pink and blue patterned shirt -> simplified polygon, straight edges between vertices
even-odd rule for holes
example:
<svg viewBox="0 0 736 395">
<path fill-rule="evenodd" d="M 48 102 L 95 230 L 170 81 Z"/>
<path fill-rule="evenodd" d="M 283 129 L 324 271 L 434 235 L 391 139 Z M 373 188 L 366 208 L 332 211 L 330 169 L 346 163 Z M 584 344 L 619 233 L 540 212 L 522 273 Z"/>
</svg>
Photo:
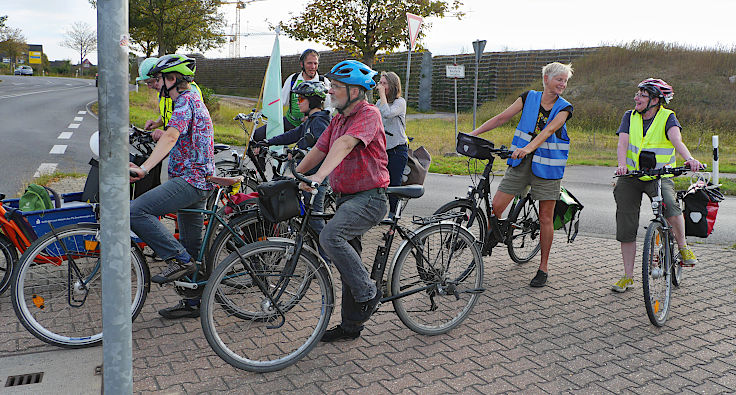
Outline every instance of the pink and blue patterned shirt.
<svg viewBox="0 0 736 395">
<path fill-rule="evenodd" d="M 167 127 L 175 127 L 180 133 L 178 140 L 170 152 L 168 171 L 169 178 L 181 177 L 191 185 L 202 190 L 213 190 L 213 185 L 206 181 L 207 177 L 215 174 L 214 155 L 214 128 L 209 112 L 200 98 L 194 93 L 188 90 L 181 93 L 174 102 L 174 108 Z"/>
</svg>

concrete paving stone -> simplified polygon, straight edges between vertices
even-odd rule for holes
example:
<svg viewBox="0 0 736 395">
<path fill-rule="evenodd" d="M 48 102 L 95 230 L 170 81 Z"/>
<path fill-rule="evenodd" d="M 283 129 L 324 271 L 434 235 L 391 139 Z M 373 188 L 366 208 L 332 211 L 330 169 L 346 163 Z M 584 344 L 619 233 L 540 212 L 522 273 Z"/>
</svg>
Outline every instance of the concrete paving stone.
<svg viewBox="0 0 736 395">
<path fill-rule="evenodd" d="M 445 367 L 447 365 L 441 365 L 429 367 L 427 365 L 423 371 L 415 372 L 412 373 L 412 376 L 416 377 L 419 381 L 425 383 L 430 382 L 434 382 L 438 380 L 447 379 L 455 376 L 452 372 L 448 371 Z"/>
<path fill-rule="evenodd" d="M 542 383 L 533 385 L 538 388 L 542 391 L 547 394 L 558 393 L 567 393 L 571 391 L 580 388 L 567 379 L 563 377 L 557 377 Z"/>
<path fill-rule="evenodd" d="M 678 374 L 665 370 L 657 370 L 662 374 L 662 378 L 658 381 L 660 385 L 666 388 L 674 393 L 679 392 L 683 389 L 688 387 L 692 387 L 697 384 L 683 377 Z"/>
<path fill-rule="evenodd" d="M 613 363 L 604 363 L 596 367 L 587 368 L 594 373 L 594 374 L 603 379 L 606 380 L 610 379 L 626 372 L 618 365 Z M 589 359 L 589 355 L 584 358 Z"/>
<path fill-rule="evenodd" d="M 647 369 L 640 369 L 623 375 L 626 379 L 633 381 L 638 386 L 644 387 L 649 384 L 656 381 L 660 379 L 660 374 L 651 371 Z M 658 391 L 653 393 L 659 393 Z"/>
<path fill-rule="evenodd" d="M 633 392 L 632 388 L 637 384 L 620 375 L 608 380 L 606 380 L 598 384 L 604 389 L 612 392 L 616 394 L 629 393 Z"/>
<path fill-rule="evenodd" d="M 546 381 L 536 374 L 535 375 L 535 370 L 526 370 L 528 371 L 520 372 L 516 375 L 508 376 L 504 377 L 504 379 L 524 393 L 526 393 L 529 388 L 537 384 Z"/>
<path fill-rule="evenodd" d="M 499 352 L 495 351 L 488 353 L 484 355 L 482 354 L 476 357 L 472 357 L 469 359 L 480 365 L 485 367 L 492 366 L 498 364 L 505 364 L 511 361 L 508 358 Z"/>
<path fill-rule="evenodd" d="M 394 362 L 389 359 L 385 353 L 381 353 L 369 358 L 361 359 L 355 359 L 354 363 L 366 372 L 368 372 L 388 366 L 393 366 Z M 317 373 L 316 370 L 315 368 L 315 373 Z M 301 366 L 298 367 L 301 368 Z"/>
<path fill-rule="evenodd" d="M 454 392 L 452 387 L 448 386 L 445 382 L 440 380 L 436 380 L 429 383 L 422 383 L 424 384 L 420 391 L 418 391 L 415 389 L 407 389 L 403 391 L 408 394 L 431 395 L 445 395 Z"/>
<path fill-rule="evenodd" d="M 605 379 L 592 369 L 585 369 L 572 374 L 573 375 L 566 376 L 567 379 L 574 383 L 581 388 L 588 388 L 592 384 L 601 382 L 605 380 Z"/>
<path fill-rule="evenodd" d="M 718 376 L 718 374 L 710 372 L 704 369 L 700 366 L 695 366 L 688 369 L 678 372 L 677 374 L 697 384 L 705 382 L 705 380 L 712 379 Z"/>
<path fill-rule="evenodd" d="M 520 391 L 520 388 L 515 387 L 514 385 L 505 380 L 505 378 L 498 378 L 487 384 L 473 386 L 477 389 L 483 393 L 488 394 L 513 393 Z"/>
<path fill-rule="evenodd" d="M 692 389 L 695 393 L 702 394 L 717 394 L 732 393 L 735 389 L 732 387 L 725 387 L 716 383 L 711 382 L 707 382 L 700 385 L 693 387 L 688 387 L 688 389 Z"/>
<path fill-rule="evenodd" d="M 418 388 L 426 388 L 428 383 L 423 382 L 411 374 L 407 374 L 400 377 L 386 380 L 382 380 L 380 383 L 381 388 L 382 388 L 389 393 L 396 393 L 401 392 L 407 389 Z"/>
<path fill-rule="evenodd" d="M 726 372 L 713 380 L 714 382 L 727 388 L 732 388 L 730 389 L 736 388 L 736 371 L 730 371 Z"/>
<path fill-rule="evenodd" d="M 359 384 L 363 387 L 367 386 L 383 378 L 388 377 L 386 370 L 382 368 L 373 369 L 370 371 L 365 371 L 361 373 L 354 376 L 355 380 Z"/>
</svg>

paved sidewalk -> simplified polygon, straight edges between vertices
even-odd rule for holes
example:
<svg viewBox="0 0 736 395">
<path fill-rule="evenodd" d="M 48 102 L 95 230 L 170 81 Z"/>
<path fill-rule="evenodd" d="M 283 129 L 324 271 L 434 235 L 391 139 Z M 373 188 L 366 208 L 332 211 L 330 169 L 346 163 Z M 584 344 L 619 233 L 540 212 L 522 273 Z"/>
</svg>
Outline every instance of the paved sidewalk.
<svg viewBox="0 0 736 395">
<path fill-rule="evenodd" d="M 736 298 L 733 274 L 736 270 L 736 250 L 695 244 L 694 249 L 702 265 L 685 271 L 682 287 L 673 291 L 671 316 L 663 328 L 652 327 L 646 316 L 639 279 L 635 279 L 635 287 L 623 295 L 610 292 L 610 287 L 622 273 L 618 243 L 609 239 L 579 236 L 575 243 L 566 245 L 559 234 L 551 252 L 549 285 L 538 290 L 527 286 L 537 269 L 535 261 L 521 266 L 511 262 L 504 248 L 497 246 L 492 257 L 485 257 L 485 292 L 469 318 L 451 333 L 434 337 L 419 336 L 402 325 L 390 304 L 384 305 L 369 323 L 361 338 L 352 342 L 318 345 L 307 357 L 285 370 L 266 374 L 249 373 L 232 368 L 216 356 L 205 341 L 198 319 L 170 321 L 158 317 L 157 310 L 175 303 L 179 299 L 170 288 L 153 287 L 141 314 L 133 325 L 134 385 L 135 393 L 187 394 L 210 393 L 365 393 L 369 394 L 422 393 L 636 393 L 728 393 L 736 388 Z M 44 344 L 27 333 L 14 316 L 9 295 L 0 295 L 0 364 L 7 355 L 60 350 Z M 378 233 L 372 231 L 364 244 L 366 261 L 373 259 Z M 332 326 L 340 314 L 334 314 Z"/>
</svg>

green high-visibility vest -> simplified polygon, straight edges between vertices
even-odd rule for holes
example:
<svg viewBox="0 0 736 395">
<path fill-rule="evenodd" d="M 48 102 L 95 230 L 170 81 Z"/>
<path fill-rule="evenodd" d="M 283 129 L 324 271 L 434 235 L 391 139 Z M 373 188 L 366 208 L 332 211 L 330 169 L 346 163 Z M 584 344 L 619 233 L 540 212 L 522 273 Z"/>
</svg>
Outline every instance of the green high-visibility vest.
<svg viewBox="0 0 736 395">
<path fill-rule="evenodd" d="M 664 108 L 661 105 L 656 115 L 645 136 L 643 129 L 643 117 L 636 111 L 631 111 L 629 130 L 629 142 L 626 161 L 628 170 L 640 170 L 639 163 L 639 158 L 642 151 L 650 151 L 655 153 L 656 159 L 656 170 L 665 167 L 672 167 L 676 166 L 675 150 L 673 144 L 667 139 L 666 132 L 666 123 L 670 114 L 674 114 L 674 111 Z M 649 176 L 644 176 L 639 178 L 644 181 L 652 180 L 653 178 Z M 664 177 L 670 177 L 673 175 L 667 175 Z"/>
</svg>

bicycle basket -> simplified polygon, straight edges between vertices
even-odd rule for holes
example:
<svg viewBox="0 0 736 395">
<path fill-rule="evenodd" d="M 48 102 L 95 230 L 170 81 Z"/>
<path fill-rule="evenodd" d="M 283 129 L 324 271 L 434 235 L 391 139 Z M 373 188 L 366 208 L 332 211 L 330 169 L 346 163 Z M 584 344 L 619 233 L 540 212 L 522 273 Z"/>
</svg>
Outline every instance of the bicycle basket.
<svg viewBox="0 0 736 395">
<path fill-rule="evenodd" d="M 456 151 L 465 156 L 478 159 L 490 159 L 492 156 L 492 150 L 495 145 L 491 142 L 482 138 L 463 133 L 458 133 L 457 140 Z"/>
<path fill-rule="evenodd" d="M 300 215 L 302 212 L 299 198 L 298 181 L 291 179 L 264 182 L 257 187 L 258 197 L 258 205 L 261 215 L 268 221 L 272 223 L 277 223 Z"/>
</svg>

